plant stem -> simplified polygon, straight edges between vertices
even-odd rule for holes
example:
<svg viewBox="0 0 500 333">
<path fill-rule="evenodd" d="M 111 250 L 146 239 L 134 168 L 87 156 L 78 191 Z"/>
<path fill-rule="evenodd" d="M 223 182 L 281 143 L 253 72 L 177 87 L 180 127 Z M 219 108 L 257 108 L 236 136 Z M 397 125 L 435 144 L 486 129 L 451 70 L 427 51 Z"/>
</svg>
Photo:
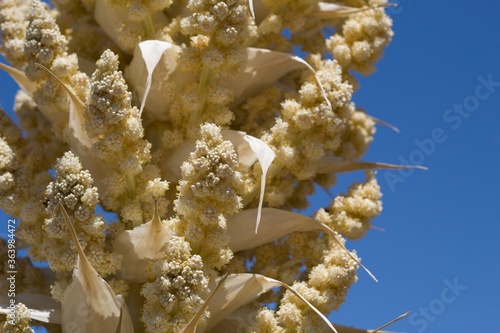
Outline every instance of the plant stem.
<svg viewBox="0 0 500 333">
<path fill-rule="evenodd" d="M 211 78 L 211 72 L 210 67 L 204 66 L 201 73 L 199 85 L 198 89 L 201 99 L 200 107 L 196 111 L 192 113 L 189 120 L 189 124 L 188 128 L 191 129 L 198 125 L 199 119 L 204 110 L 206 106 L 206 98 L 207 88 Z"/>
<path fill-rule="evenodd" d="M 148 13 L 144 19 L 142 23 L 143 23 L 143 27 L 145 32 L 145 35 L 146 39 L 149 39 L 153 37 L 155 33 L 155 30 L 153 21 L 151 15 Z"/>
<path fill-rule="evenodd" d="M 136 188 L 135 177 L 128 173 L 126 173 L 127 188 L 127 192 L 128 198 L 133 199 L 135 198 L 136 194 Z M 119 151 L 119 157 L 121 161 L 122 159 L 123 161 L 124 157 L 123 151 Z"/>
</svg>

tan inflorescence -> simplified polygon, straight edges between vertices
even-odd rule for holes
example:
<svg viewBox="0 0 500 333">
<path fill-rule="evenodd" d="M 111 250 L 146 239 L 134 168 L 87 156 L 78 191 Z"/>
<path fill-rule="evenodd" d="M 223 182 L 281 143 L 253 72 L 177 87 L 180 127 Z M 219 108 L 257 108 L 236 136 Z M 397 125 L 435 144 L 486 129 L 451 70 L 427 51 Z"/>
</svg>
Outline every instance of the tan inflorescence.
<svg viewBox="0 0 500 333">
<path fill-rule="evenodd" d="M 359 86 L 355 74 L 370 75 L 393 34 L 385 0 L 320 1 L 316 0 L 55 0 L 51 6 L 39 0 L 6 0 L 0 2 L 1 51 L 8 63 L 0 66 L 22 87 L 15 96 L 13 113 L 0 110 L 0 208 L 18 221 L 16 245 L 27 249 L 28 256 L 16 260 L 19 301 L 13 310 L 0 303 L 0 332 L 33 332 L 31 325 L 44 326 L 50 332 L 323 332 L 334 328 L 325 316 L 342 305 L 361 265 L 357 253 L 346 248 L 345 241 L 363 238 L 382 209 L 381 194 L 373 169 L 383 164 L 360 162 L 375 134 L 376 120 L 351 100 Z M 292 211 L 309 206 L 309 197 L 319 187 L 327 189 L 336 183 L 336 173 L 364 169 L 366 180 L 353 184 L 310 218 Z M 0 277 L 6 282 L 9 244 L 0 239 Z M 6 295 L 8 286 L 1 282 L 0 291 Z"/>
</svg>

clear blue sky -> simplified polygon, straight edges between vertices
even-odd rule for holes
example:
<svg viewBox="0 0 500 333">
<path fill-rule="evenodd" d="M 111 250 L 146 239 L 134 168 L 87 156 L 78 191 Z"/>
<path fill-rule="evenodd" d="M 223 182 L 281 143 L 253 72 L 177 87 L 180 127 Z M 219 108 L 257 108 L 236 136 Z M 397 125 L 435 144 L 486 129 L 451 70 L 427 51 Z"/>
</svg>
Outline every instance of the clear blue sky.
<svg viewBox="0 0 500 333">
<path fill-rule="evenodd" d="M 364 262 L 381 281 L 377 284 L 361 271 L 358 283 L 352 287 L 344 305 L 330 317 L 334 321 L 371 329 L 410 309 L 414 314 L 411 321 L 407 318 L 390 327 L 393 331 L 438 333 L 457 332 L 500 332 L 500 295 L 498 259 L 500 255 L 500 45 L 500 1 L 488 0 L 477 2 L 461 1 L 399 0 L 400 6 L 393 11 L 395 37 L 378 65 L 378 71 L 370 77 L 361 80 L 362 85 L 353 100 L 373 115 L 400 127 L 401 135 L 379 126 L 373 145 L 364 159 L 400 164 L 400 158 L 417 161 L 428 167 L 428 171 L 417 170 L 408 176 L 380 171 L 378 177 L 384 194 L 382 215 L 374 221 L 377 226 L 384 228 L 386 232 L 372 231 L 365 238 L 348 246 L 357 249 Z M 362 175 L 341 177 L 339 184 L 342 192 L 352 179 L 362 179 Z M 315 207 L 328 205 L 328 198 L 321 194 L 315 197 Z M 488 75 L 497 84 L 488 91 L 478 77 L 488 80 Z M 449 288 L 445 280 L 460 287 Z M 415 140 L 427 143 L 422 149 Z M 457 112 L 461 105 L 463 115 Z"/>
<path fill-rule="evenodd" d="M 500 255 L 500 191 L 500 182 L 500 1 L 488 0 L 478 2 L 462 1 L 398 0 L 399 7 L 392 10 L 395 37 L 378 66 L 378 71 L 370 77 L 361 79 L 361 88 L 354 97 L 355 102 L 369 113 L 401 128 L 400 135 L 379 126 L 374 142 L 364 160 L 400 163 L 401 158 L 428 166 L 429 171 L 415 171 L 411 175 L 380 171 L 378 176 L 383 192 L 384 213 L 374 222 L 386 232 L 372 230 L 363 240 L 348 244 L 349 248 L 356 248 L 363 261 L 381 281 L 377 285 L 361 270 L 358 283 L 353 286 L 341 310 L 330 315 L 331 321 L 371 329 L 410 309 L 413 313 L 412 319 L 406 318 L 391 326 L 391 330 L 410 333 L 485 332 L 500 332 L 500 295 L 498 259 Z M 6 109 L 11 110 L 13 91 L 11 82 L 0 72 L 1 103 Z M 334 194 L 343 191 L 352 180 L 361 180 L 364 175 L 358 173 L 339 177 L 339 185 L 333 189 Z M 328 205 L 329 199 L 323 192 L 313 197 L 313 209 Z M 0 215 L 1 222 L 8 218 Z"/>
</svg>

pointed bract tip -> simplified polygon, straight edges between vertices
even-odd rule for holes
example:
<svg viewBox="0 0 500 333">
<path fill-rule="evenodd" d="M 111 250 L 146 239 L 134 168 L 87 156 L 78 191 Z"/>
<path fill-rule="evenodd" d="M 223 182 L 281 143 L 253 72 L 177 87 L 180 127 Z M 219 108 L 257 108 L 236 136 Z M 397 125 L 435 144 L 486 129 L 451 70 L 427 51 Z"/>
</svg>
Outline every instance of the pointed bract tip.
<svg viewBox="0 0 500 333">
<path fill-rule="evenodd" d="M 375 117 L 370 115 L 368 115 L 375 123 L 388 128 L 399 134 L 401 133 L 400 129 L 397 127 L 389 123 Z"/>
<path fill-rule="evenodd" d="M 373 331 L 372 332 L 372 333 L 381 332 L 379 331 L 386 327 L 393 324 L 394 323 L 407 316 L 412 312 L 410 311 L 408 311 L 404 313 L 396 318 L 381 326 Z"/>
</svg>

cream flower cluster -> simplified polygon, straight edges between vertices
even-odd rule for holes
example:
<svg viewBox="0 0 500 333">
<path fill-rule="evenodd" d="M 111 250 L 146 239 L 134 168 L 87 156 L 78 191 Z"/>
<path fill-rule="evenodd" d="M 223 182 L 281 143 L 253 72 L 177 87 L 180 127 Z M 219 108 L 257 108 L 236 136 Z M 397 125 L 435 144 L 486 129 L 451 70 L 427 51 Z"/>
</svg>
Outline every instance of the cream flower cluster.
<svg viewBox="0 0 500 333">
<path fill-rule="evenodd" d="M 0 298 L 0 332 L 32 332 L 30 325 L 44 326 L 50 332 L 293 332 L 354 331 L 329 321 L 325 316 L 342 305 L 360 267 L 366 270 L 355 251 L 347 250 L 344 239 L 360 239 L 370 228 L 372 219 L 381 213 L 380 190 L 373 169 L 397 166 L 360 160 L 373 139 L 377 120 L 352 103 L 352 95 L 359 88 L 354 74 L 370 74 L 392 37 L 391 20 L 385 13 L 386 0 L 153 0 L 55 0 L 51 6 L 40 0 L 4 0 L 0 2 L 0 50 L 8 63 L 0 65 L 19 85 L 14 107 L 15 122 L 4 109 L 0 113 L 0 209 L 19 220 L 17 245 L 28 248 L 28 258 L 18 259 L 18 305 L 9 309 L 8 298 Z M 332 200 L 330 206 L 307 217 L 292 211 L 309 206 L 308 198 L 318 186 L 326 189 L 335 184 L 337 173 L 365 169 L 366 179 Z M 6 292 L 7 243 L 0 239 L 1 294 Z M 39 268 L 33 261 L 47 262 L 48 268 Z"/>
</svg>

